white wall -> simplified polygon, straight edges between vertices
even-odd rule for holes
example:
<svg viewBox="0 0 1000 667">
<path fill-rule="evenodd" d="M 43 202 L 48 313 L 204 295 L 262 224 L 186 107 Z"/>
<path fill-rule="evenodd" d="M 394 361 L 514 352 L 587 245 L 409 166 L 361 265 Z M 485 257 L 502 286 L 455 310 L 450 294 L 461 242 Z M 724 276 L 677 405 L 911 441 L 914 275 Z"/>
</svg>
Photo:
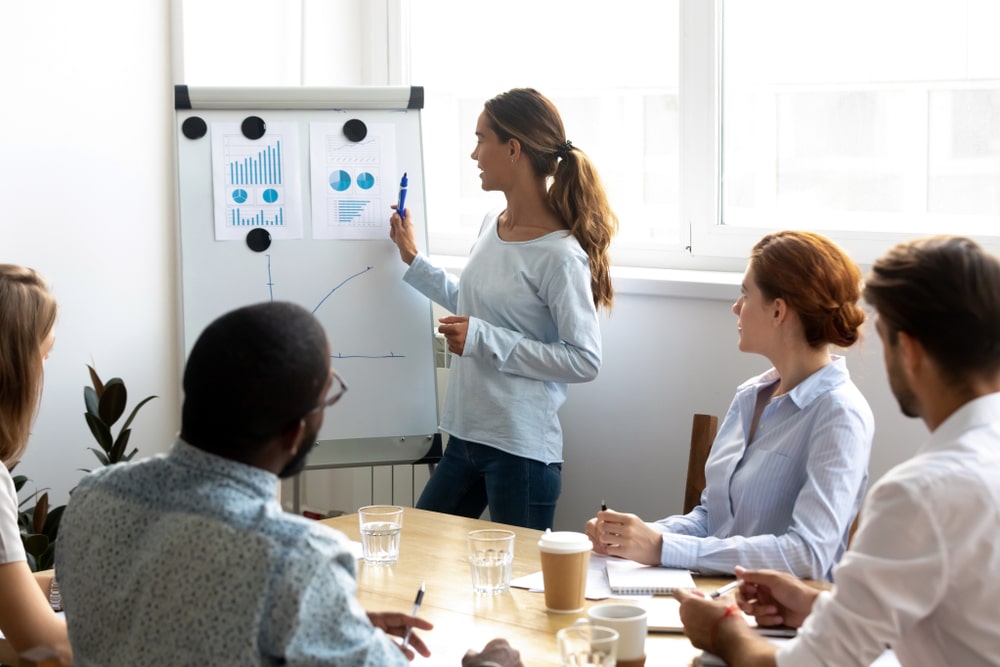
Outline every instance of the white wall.
<svg viewBox="0 0 1000 667">
<path fill-rule="evenodd" d="M 83 418 L 82 388 L 88 381 L 85 365 L 92 362 L 104 376 L 120 375 L 127 381 L 133 401 L 150 393 L 161 397 L 145 407 L 134 425 L 133 440 L 143 456 L 166 450 L 178 429 L 180 369 L 177 251 L 175 229 L 170 10 L 169 0 L 96 0 L 86 3 L 58 2 L 5 4 L 0 22 L 0 62 L 5 63 L 4 101 L 0 113 L 4 133 L 0 153 L 0 199 L 6 206 L 1 260 L 34 266 L 48 278 L 61 306 L 56 346 L 46 367 L 46 387 L 29 450 L 18 471 L 53 491 L 53 501 L 62 503 L 81 475 L 79 468 L 94 468 L 93 442 Z M 724 413 L 736 384 L 765 367 L 765 360 L 737 352 L 734 318 L 728 309 L 739 279 L 735 276 L 732 289 L 698 298 L 620 292 L 613 315 L 603 320 L 605 364 L 596 382 L 571 387 L 562 417 L 566 433 L 564 488 L 556 518 L 558 528 L 577 529 L 605 497 L 611 506 L 652 518 L 680 510 L 692 412 Z M 871 330 L 864 343 L 849 355 L 850 370 L 874 407 L 878 427 L 872 466 L 873 478 L 907 456 L 924 435 L 921 425 L 901 418 L 886 385 L 878 340 Z M 353 509 L 367 494 L 369 471 L 341 473 L 322 471 L 309 474 L 307 502 L 323 508 Z M 356 85 L 361 74 L 346 70 L 331 85 Z M 395 484 L 408 494 L 408 470 L 396 468 Z M 389 469 L 374 473 L 380 484 L 388 483 Z M 343 49 L 365 48 L 345 39 Z M 337 507 L 343 496 L 352 507 Z"/>
<path fill-rule="evenodd" d="M 41 487 L 51 487 L 53 501 L 62 503 L 81 475 L 78 469 L 100 465 L 88 447 L 97 447 L 84 420 L 83 388 L 89 381 L 86 365 L 92 363 L 103 377 L 122 376 L 130 392 L 129 407 L 149 393 L 161 397 L 145 406 L 135 422 L 131 441 L 146 455 L 164 450 L 178 427 L 178 361 L 174 216 L 174 186 L 168 0 L 99 0 L 87 2 L 59 1 L 42 3 L 5 3 L 0 18 L 0 59 L 4 70 L 0 125 L 3 129 L 0 169 L 0 201 L 4 202 L 2 261 L 33 266 L 46 277 L 60 305 L 55 346 L 47 363 L 44 394 L 28 451 L 18 469 Z"/>
</svg>

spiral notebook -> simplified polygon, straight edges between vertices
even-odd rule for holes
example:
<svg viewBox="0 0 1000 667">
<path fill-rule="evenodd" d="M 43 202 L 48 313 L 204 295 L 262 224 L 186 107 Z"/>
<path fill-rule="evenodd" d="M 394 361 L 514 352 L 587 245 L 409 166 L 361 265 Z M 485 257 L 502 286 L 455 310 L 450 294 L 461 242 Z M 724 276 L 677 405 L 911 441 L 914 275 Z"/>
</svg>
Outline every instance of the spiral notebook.
<svg viewBox="0 0 1000 667">
<path fill-rule="evenodd" d="M 649 566 L 627 560 L 609 560 L 606 564 L 606 572 L 610 589 L 614 594 L 633 595 L 670 595 L 675 589 L 684 588 L 694 589 L 695 585 L 692 575 L 688 570 L 684 569 Z"/>
</svg>

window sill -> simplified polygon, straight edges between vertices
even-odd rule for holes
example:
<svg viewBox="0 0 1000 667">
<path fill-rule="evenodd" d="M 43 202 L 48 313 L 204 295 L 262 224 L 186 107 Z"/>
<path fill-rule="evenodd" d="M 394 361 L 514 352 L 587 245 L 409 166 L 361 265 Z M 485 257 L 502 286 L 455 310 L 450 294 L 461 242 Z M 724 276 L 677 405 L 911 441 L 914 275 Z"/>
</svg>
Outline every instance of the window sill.
<svg viewBox="0 0 1000 667">
<path fill-rule="evenodd" d="M 660 269 L 621 267 L 612 267 L 611 272 L 616 295 L 636 295 L 733 301 L 737 298 L 743 275 L 742 273 L 721 271 L 674 269 Z M 459 276 L 467 261 L 466 257 L 446 255 L 431 255 L 430 258 L 433 263 Z"/>
</svg>

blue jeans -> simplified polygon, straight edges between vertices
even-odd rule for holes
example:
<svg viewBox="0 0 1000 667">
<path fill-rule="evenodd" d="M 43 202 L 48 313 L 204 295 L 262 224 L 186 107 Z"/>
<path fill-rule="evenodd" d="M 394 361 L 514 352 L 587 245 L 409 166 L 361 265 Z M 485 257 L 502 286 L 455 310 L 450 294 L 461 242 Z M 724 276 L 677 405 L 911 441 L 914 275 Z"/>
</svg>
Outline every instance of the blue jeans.
<svg viewBox="0 0 1000 667">
<path fill-rule="evenodd" d="M 538 461 L 510 454 L 489 446 L 450 436 L 442 458 L 434 470 L 417 503 L 417 508 L 474 518 L 479 518 L 488 506 L 492 521 L 542 530 L 552 527 L 556 503 L 561 490 L 561 463 L 546 465 Z"/>
</svg>

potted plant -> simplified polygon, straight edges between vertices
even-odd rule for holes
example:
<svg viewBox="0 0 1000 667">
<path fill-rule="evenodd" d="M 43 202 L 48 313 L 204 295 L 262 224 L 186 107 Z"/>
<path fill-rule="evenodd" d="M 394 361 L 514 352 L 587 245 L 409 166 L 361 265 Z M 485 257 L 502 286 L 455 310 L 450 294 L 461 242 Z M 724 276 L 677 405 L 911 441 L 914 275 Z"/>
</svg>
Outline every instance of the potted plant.
<svg viewBox="0 0 1000 667">
<path fill-rule="evenodd" d="M 84 416 L 90 430 L 100 448 L 89 447 L 103 466 L 107 466 L 131 460 L 138 451 L 135 447 L 126 455 L 131 432 L 130 427 L 140 408 L 157 396 L 147 396 L 133 408 L 116 436 L 111 429 L 125 413 L 128 396 L 125 384 L 121 378 L 115 377 L 103 383 L 93 366 L 88 366 L 92 386 L 84 386 L 85 411 Z M 50 507 L 47 488 L 35 492 L 20 501 L 18 517 L 20 531 L 29 566 L 34 571 L 52 569 L 54 562 L 54 557 L 59 525 L 65 506 Z M 20 492 L 30 479 L 23 475 L 13 476 L 16 490 Z M 27 506 L 34 499 L 34 505 Z"/>
<path fill-rule="evenodd" d="M 35 492 L 19 502 L 18 521 L 22 543 L 24 547 L 29 568 L 33 571 L 51 569 L 54 564 L 55 543 L 59 525 L 65 506 L 61 505 L 50 509 L 47 488 Z M 25 475 L 13 475 L 15 490 L 19 493 L 29 480 Z M 36 501 L 33 506 L 25 506 L 32 500 Z M 11 467 L 12 473 L 17 464 Z"/>
<path fill-rule="evenodd" d="M 125 384 L 121 378 L 115 377 L 103 383 L 93 366 L 88 365 L 92 386 L 84 388 L 86 411 L 84 415 L 89 428 L 101 449 L 89 448 L 103 465 L 107 466 L 132 459 L 137 452 L 137 448 L 133 448 L 129 454 L 125 454 L 131 433 L 130 426 L 140 408 L 156 396 L 147 396 L 135 406 L 122 426 L 117 436 L 113 435 L 111 428 L 125 412 L 127 401 L 127 392 Z"/>
</svg>

